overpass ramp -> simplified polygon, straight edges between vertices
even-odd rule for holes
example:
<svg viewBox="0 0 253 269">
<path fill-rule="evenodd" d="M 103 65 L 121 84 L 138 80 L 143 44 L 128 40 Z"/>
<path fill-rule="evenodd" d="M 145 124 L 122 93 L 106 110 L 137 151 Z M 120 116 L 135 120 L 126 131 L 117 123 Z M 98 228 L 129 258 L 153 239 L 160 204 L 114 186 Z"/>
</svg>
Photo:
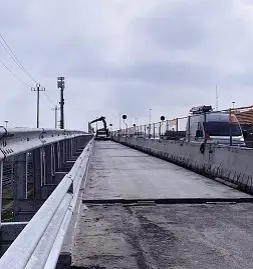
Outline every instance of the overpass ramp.
<svg viewBox="0 0 253 269">
<path fill-rule="evenodd" d="M 253 217 L 251 213 L 253 208 L 251 196 L 175 165 L 113 142 L 106 141 L 102 142 L 97 141 L 95 144 L 89 170 L 83 192 L 83 202 L 76 226 L 72 268 L 137 269 L 197 268 L 201 269 L 250 268 L 253 261 L 252 251 L 253 247 Z"/>
</svg>

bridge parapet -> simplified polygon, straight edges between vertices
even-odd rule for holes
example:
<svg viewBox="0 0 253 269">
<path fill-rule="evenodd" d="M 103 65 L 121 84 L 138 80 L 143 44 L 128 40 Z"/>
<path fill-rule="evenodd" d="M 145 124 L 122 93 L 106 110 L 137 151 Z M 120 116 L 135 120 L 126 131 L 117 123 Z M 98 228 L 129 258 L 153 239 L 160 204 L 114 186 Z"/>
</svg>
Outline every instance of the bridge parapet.
<svg viewBox="0 0 253 269">
<path fill-rule="evenodd" d="M 45 202 L 19 235 L 0 260 L 0 268 L 12 269 L 31 268 L 55 268 L 65 236 L 69 228 L 69 224 L 77 203 L 79 195 L 79 190 L 84 176 L 86 172 L 89 157 L 92 147 L 92 140 L 86 146 L 72 168 L 70 172 L 66 174 L 50 196 Z"/>
<path fill-rule="evenodd" d="M 38 129 L 20 128 L 16 128 L 10 129 L 0 128 L 0 152 L 1 150 L 0 160 L 6 157 L 8 157 L 41 147 L 47 145 L 68 139 L 71 139 L 76 137 L 85 136 L 91 136 L 85 132 L 79 131 L 75 131 L 55 129 Z"/>
<path fill-rule="evenodd" d="M 82 131 L 51 129 L 40 129 L 20 128 L 6 129 L 0 126 L 0 236 L 5 239 L 0 242 L 0 256 L 4 253 L 9 246 L 11 241 L 13 241 L 13 236 L 7 236 L 14 230 L 20 232 L 28 221 L 30 221 L 39 208 L 40 208 L 62 180 L 68 173 L 81 153 L 93 136 Z M 72 176 L 79 176 L 75 174 Z"/>
<path fill-rule="evenodd" d="M 203 148 L 203 143 L 195 142 L 160 140 L 140 138 L 113 136 L 113 140 L 142 151 L 167 160 L 184 167 L 227 184 L 231 184 L 235 187 L 249 193 L 253 193 L 253 165 L 252 167 L 253 152 L 252 148 L 230 146 L 211 144 L 205 144 Z"/>
</svg>

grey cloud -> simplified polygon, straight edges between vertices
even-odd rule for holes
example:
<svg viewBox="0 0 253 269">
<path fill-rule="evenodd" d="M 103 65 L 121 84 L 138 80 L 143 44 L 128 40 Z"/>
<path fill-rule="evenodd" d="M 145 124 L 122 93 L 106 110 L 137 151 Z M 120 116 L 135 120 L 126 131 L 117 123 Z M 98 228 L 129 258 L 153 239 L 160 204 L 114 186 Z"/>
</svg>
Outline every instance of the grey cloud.
<svg viewBox="0 0 253 269">
<path fill-rule="evenodd" d="M 38 4 L 33 1 L 15 1 L 11 4 L 5 1 L 0 4 L 0 21 L 7 40 L 24 64 L 47 89 L 54 102 L 58 102 L 59 92 L 56 86 L 56 76 L 61 75 L 66 76 L 66 122 L 70 128 L 83 128 L 86 121 L 105 114 L 110 122 L 117 124 L 119 112 L 126 112 L 132 117 L 146 118 L 148 109 L 152 107 L 157 114 L 154 118 L 162 114 L 175 116 L 179 113 L 186 113 L 192 105 L 215 102 L 215 83 L 219 84 L 222 105 L 227 106 L 232 98 L 237 98 L 239 104 L 247 101 L 251 95 L 253 69 L 250 57 L 253 40 L 247 22 L 241 19 L 236 14 L 231 0 L 160 1 L 156 0 L 145 0 L 156 8 L 148 11 L 129 0 L 125 6 L 126 10 L 119 15 L 118 1 L 109 1 L 101 8 L 97 1 L 77 1 L 76 5 L 67 1 L 43 1 Z M 23 85 L 18 83 L 8 84 L 9 76 L 2 70 L 0 84 L 0 92 L 11 91 L 14 86 L 17 91 L 17 95 L 8 100 L 0 99 L 0 121 L 9 115 L 11 120 L 18 125 L 34 126 L 35 96 L 27 90 L 32 97 L 24 97 L 20 90 Z M 53 126 L 52 104 L 45 105 L 46 99 L 41 98 L 41 121 L 44 126 Z M 239 91 L 242 96 L 230 93 L 231 89 Z M 5 60 L 9 67 L 14 68 L 7 56 Z M 20 112 L 20 102 L 22 106 L 23 117 Z M 233 67 L 240 65 L 241 71 Z M 119 42 L 121 37 L 125 42 Z M 116 53 L 117 57 L 110 59 Z M 65 20 L 62 14 L 66 14 Z"/>
<path fill-rule="evenodd" d="M 127 65 L 120 68 L 118 67 L 106 66 L 105 62 L 97 62 L 94 66 L 94 62 L 90 64 L 84 62 L 77 66 L 73 66 L 73 69 L 70 68 L 69 73 L 73 76 L 103 80 L 113 80 L 118 82 L 120 81 L 124 82 L 139 81 L 148 83 L 159 86 L 162 85 L 167 85 L 190 86 L 201 87 L 215 83 L 213 78 L 215 71 L 212 67 L 207 64 L 179 63 L 164 61 L 148 61 L 144 62 L 138 62 L 132 65 Z"/>
</svg>

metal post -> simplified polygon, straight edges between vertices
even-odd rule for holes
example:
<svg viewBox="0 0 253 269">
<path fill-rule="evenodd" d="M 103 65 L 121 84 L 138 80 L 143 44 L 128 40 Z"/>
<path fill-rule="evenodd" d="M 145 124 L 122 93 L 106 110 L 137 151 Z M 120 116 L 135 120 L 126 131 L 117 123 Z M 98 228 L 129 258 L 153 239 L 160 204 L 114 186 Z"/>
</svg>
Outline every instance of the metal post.
<svg viewBox="0 0 253 269">
<path fill-rule="evenodd" d="M 191 126 L 191 116 L 188 116 L 188 142 L 190 142 L 190 138 L 191 136 L 190 132 Z"/>
<path fill-rule="evenodd" d="M 63 141 L 60 141 L 59 144 L 59 168 L 62 169 L 64 165 L 65 160 L 64 159 L 64 146 Z"/>
<path fill-rule="evenodd" d="M 156 132 L 155 134 L 156 129 L 156 125 L 157 124 L 153 123 L 153 138 L 155 138 L 156 134 L 155 136 Z"/>
<path fill-rule="evenodd" d="M 61 167 L 61 147 L 60 143 L 62 142 L 57 142 L 57 171 L 59 171 Z"/>
<path fill-rule="evenodd" d="M 46 168 L 45 175 L 45 184 L 52 184 L 53 182 L 52 174 L 53 170 L 52 167 L 53 169 L 52 160 L 52 145 L 47 145 L 49 146 L 45 146 L 45 170 Z"/>
<path fill-rule="evenodd" d="M 229 112 L 229 117 L 230 129 L 229 127 L 230 131 L 230 146 L 234 145 L 233 144 L 232 137 L 232 112 L 230 107 Z"/>
<path fill-rule="evenodd" d="M 40 102 L 39 97 L 39 89 L 37 86 L 37 128 L 39 128 L 39 100 Z"/>
<path fill-rule="evenodd" d="M 59 101 L 60 107 L 60 117 L 61 115 L 60 122 L 60 128 L 63 129 L 64 129 L 64 93 L 65 83 L 64 79 L 66 78 L 63 77 L 58 77 L 58 89 L 59 87 L 61 92 L 60 97 L 60 103 Z"/>
<path fill-rule="evenodd" d="M 32 154 L 33 162 L 33 195 L 35 199 L 40 199 L 41 197 L 42 178 L 42 174 L 41 157 L 41 149 L 39 148 L 34 150 L 33 150 Z"/>
<path fill-rule="evenodd" d="M 46 169 L 45 154 L 45 148 L 41 148 L 41 153 L 40 151 L 41 155 L 41 179 L 42 185 L 45 185 L 46 183 Z"/>
<path fill-rule="evenodd" d="M 66 156 L 66 160 L 69 160 L 70 158 L 70 139 L 69 139 L 67 140 L 66 141 L 66 149 L 67 147 Z"/>
<path fill-rule="evenodd" d="M 64 143 L 65 154 L 64 155 L 64 164 L 68 159 L 68 140 L 65 140 Z"/>
<path fill-rule="evenodd" d="M 61 129 L 64 129 L 64 101 L 63 92 L 63 88 L 61 88 L 61 103 L 60 101 L 61 109 Z"/>
<path fill-rule="evenodd" d="M 204 113 L 204 128 L 206 128 L 206 113 Z M 206 133 L 204 129 L 204 143 L 206 143 L 207 139 Z"/>
<path fill-rule="evenodd" d="M 58 143 L 54 143 L 53 145 L 54 149 L 54 155 L 53 153 L 54 161 L 54 173 L 58 171 L 59 167 L 58 158 Z"/>
<path fill-rule="evenodd" d="M 17 155 L 15 159 L 15 166 L 14 170 L 15 176 L 15 200 L 18 199 L 27 199 L 27 169 L 28 171 L 27 162 L 27 157 L 28 157 L 27 153 L 23 153 L 18 155 Z"/>
<path fill-rule="evenodd" d="M 149 109 L 149 125 L 151 125 L 151 115 L 152 109 Z"/>
<path fill-rule="evenodd" d="M 73 140 L 73 155 L 74 155 L 77 149 L 77 141 L 75 137 Z"/>
<path fill-rule="evenodd" d="M 55 125 L 55 129 L 59 128 L 58 127 L 58 112 L 59 108 L 56 106 L 50 110 L 54 111 L 54 117 Z"/>
<path fill-rule="evenodd" d="M 51 146 L 51 155 L 52 169 L 52 177 L 56 176 L 55 175 L 56 170 L 55 157 L 55 148 L 53 143 Z"/>
<path fill-rule="evenodd" d="M 36 91 L 37 93 L 37 114 L 36 127 L 39 128 L 39 112 L 40 96 L 40 91 L 45 91 L 45 88 L 41 88 L 40 84 L 36 84 L 36 87 L 35 88 L 31 88 L 31 91 Z"/>
</svg>

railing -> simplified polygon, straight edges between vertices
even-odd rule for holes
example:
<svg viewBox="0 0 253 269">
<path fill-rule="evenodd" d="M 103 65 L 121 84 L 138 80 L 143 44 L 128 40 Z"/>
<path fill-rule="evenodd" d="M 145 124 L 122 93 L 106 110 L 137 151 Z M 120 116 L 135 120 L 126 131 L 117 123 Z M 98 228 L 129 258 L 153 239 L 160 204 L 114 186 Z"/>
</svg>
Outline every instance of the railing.
<svg viewBox="0 0 253 269">
<path fill-rule="evenodd" d="M 167 132 L 171 131 L 180 132 L 185 131 L 185 127 L 187 122 L 188 117 L 180 117 L 182 118 L 169 119 L 171 120 L 166 119 L 163 121 L 142 125 L 136 126 L 135 124 L 132 126 L 128 126 L 126 123 L 127 127 L 120 130 L 114 131 L 112 133 L 113 136 L 120 135 L 125 135 L 129 136 L 142 137 L 156 139 L 160 138 Z"/>
<path fill-rule="evenodd" d="M 0 126 L 0 160 L 17 154 L 31 150 L 53 143 L 67 139 L 74 138 L 87 133 L 86 132 L 55 129 L 36 129 L 20 128 L 6 129 Z"/>
<path fill-rule="evenodd" d="M 243 132 L 238 132 L 238 134 L 233 134 L 235 128 L 233 128 L 233 124 L 238 122 L 235 116 L 238 116 L 237 110 L 233 110 L 212 111 L 200 114 L 192 114 L 188 116 L 179 118 L 170 119 L 166 119 L 166 118 L 162 121 L 157 122 L 138 126 L 134 124 L 130 126 L 125 123 L 127 128 L 111 132 L 111 135 L 114 136 L 141 137 L 147 139 L 158 139 L 175 140 L 179 140 L 183 138 L 188 142 L 193 141 L 198 141 L 205 140 L 209 136 L 208 132 L 205 132 L 203 128 L 205 125 L 206 118 L 208 118 L 210 114 L 214 115 L 219 113 L 218 117 L 221 117 L 221 115 L 226 115 L 226 120 L 224 116 L 223 119 L 217 120 L 220 123 L 224 122 L 224 126 L 219 127 L 218 134 L 212 136 L 223 137 L 227 137 L 231 138 L 228 141 L 224 138 L 219 140 L 225 140 L 219 143 L 225 143 L 229 145 L 240 144 L 239 138 L 235 139 L 236 136 L 240 137 L 244 136 L 245 143 L 241 140 L 242 141 L 241 145 L 246 145 L 248 147 L 253 147 L 253 128 L 251 124 L 245 124 L 244 122 L 240 124 Z M 197 137 L 196 133 L 197 129 L 202 135 Z M 217 127 L 214 126 L 212 132 L 217 132 Z M 200 115 L 204 117 L 200 119 Z M 228 124 L 225 126 L 226 122 Z"/>
<path fill-rule="evenodd" d="M 19 202 L 19 200 L 31 198 L 38 199 L 46 199 L 51 192 L 58 183 L 64 174 L 60 174 L 60 177 L 57 177 L 57 173 L 63 169 L 66 162 L 75 152 L 79 148 L 83 145 L 84 137 L 87 141 L 93 136 L 81 131 L 77 131 L 53 129 L 38 129 L 20 128 L 6 129 L 0 126 L 0 227 L 2 216 L 4 220 L 14 220 L 19 221 L 15 217 L 14 207 L 15 201 Z M 44 196 L 45 188 L 51 188 Z"/>
<path fill-rule="evenodd" d="M 0 260 L 0 268 L 11 269 L 23 269 L 42 268 L 46 269 L 55 268 L 65 235 L 67 231 L 78 197 L 80 186 L 85 175 L 89 156 L 92 146 L 92 140 L 86 147 L 75 163 L 71 170 L 61 181 L 54 191 L 19 235 Z M 69 136 L 78 135 L 77 133 L 73 133 Z M 46 142 L 51 139 L 44 137 Z M 38 139 L 34 133 L 34 140 Z M 63 131 L 64 136 L 67 135 Z M 56 139 L 59 139 L 57 134 Z"/>
</svg>

